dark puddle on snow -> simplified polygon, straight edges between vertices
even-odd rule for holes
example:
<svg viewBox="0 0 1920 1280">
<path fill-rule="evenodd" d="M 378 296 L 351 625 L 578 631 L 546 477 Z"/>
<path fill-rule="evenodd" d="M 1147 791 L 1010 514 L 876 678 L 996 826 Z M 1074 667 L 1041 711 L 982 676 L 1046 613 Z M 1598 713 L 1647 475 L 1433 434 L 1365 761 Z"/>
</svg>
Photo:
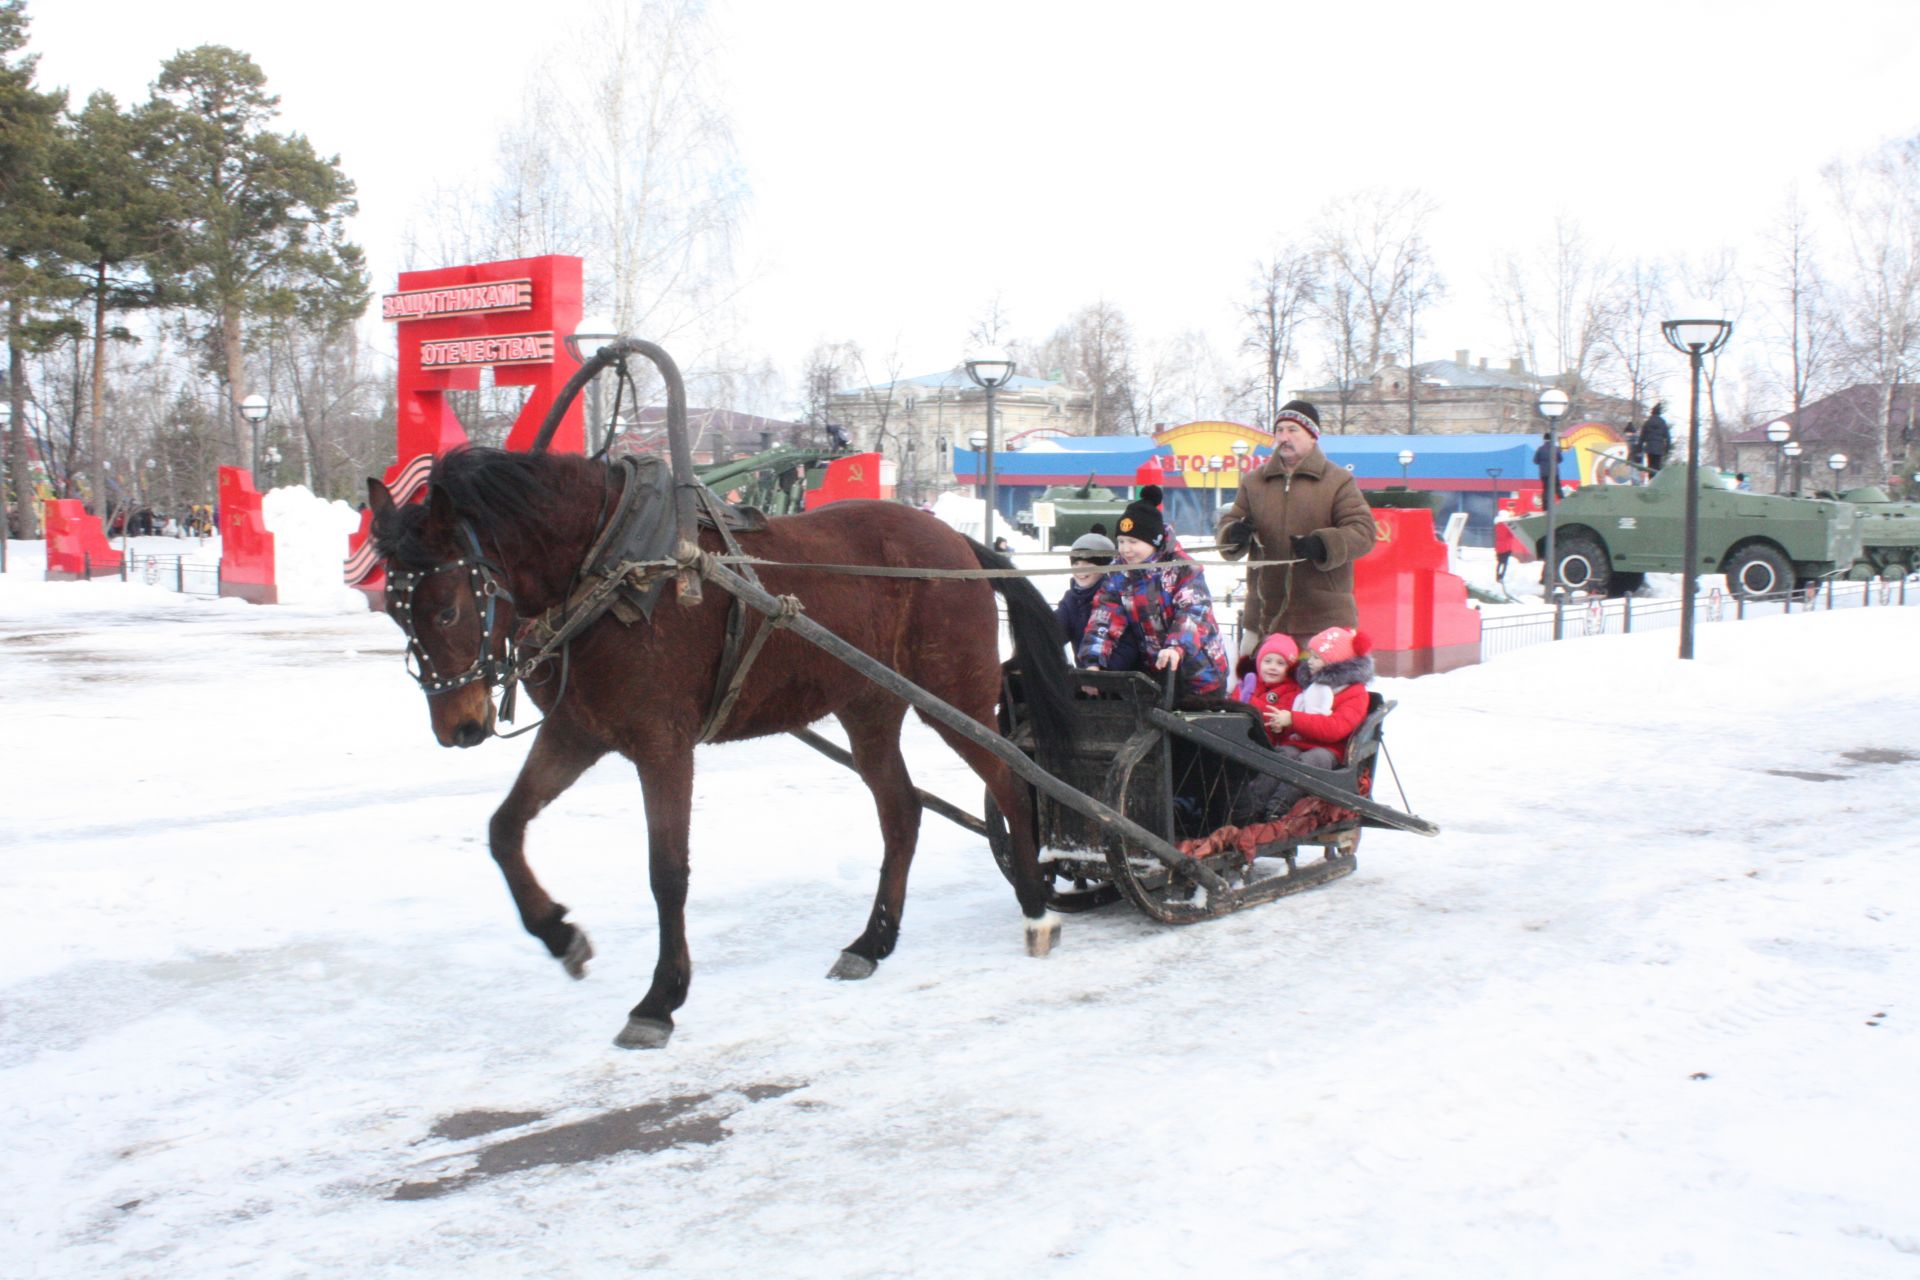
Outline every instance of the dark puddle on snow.
<svg viewBox="0 0 1920 1280">
<path fill-rule="evenodd" d="M 1858 764 L 1898 764 L 1920 760 L 1920 754 L 1898 749 L 1867 747 L 1842 752 L 1843 758 Z"/>
<path fill-rule="evenodd" d="M 575 1165 L 629 1152 L 653 1153 L 677 1147 L 717 1145 L 731 1134 L 723 1122 L 741 1108 L 733 1099 L 742 1098 L 749 1104 L 782 1096 L 807 1086 L 759 1084 L 743 1088 L 717 1103 L 715 1093 L 680 1095 L 658 1102 L 645 1103 L 499 1140 L 466 1154 L 473 1162 L 460 1172 L 433 1179 L 403 1183 L 388 1198 L 402 1201 L 428 1199 L 512 1173 L 547 1166 Z M 460 1141 L 544 1120 L 546 1113 L 476 1110 L 441 1117 L 429 1132 L 432 1139 Z"/>
<path fill-rule="evenodd" d="M 1920 755 L 1906 750 L 1880 747 L 1862 747 L 1840 753 L 1842 760 L 1853 765 L 1895 765 L 1920 760 Z M 1772 768 L 1763 771 L 1774 776 L 1788 777 L 1812 782 L 1845 781 L 1848 775 L 1821 771 L 1783 768 Z"/>
</svg>

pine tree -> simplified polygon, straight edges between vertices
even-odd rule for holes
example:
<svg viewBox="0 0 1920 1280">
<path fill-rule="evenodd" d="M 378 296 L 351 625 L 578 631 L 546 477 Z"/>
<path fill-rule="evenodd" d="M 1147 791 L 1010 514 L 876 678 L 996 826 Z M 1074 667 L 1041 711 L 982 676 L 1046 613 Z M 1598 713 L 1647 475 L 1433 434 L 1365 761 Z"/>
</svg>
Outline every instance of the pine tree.
<svg viewBox="0 0 1920 1280">
<path fill-rule="evenodd" d="M 33 303 L 58 291 L 59 281 L 47 271 L 54 203 L 48 181 L 48 167 L 58 139 L 58 122 L 66 100 L 63 92 L 40 92 L 35 86 L 37 56 L 24 54 L 29 23 L 24 0 L 0 0 L 0 294 L 4 299 L 8 364 L 6 398 L 10 414 L 7 449 L 12 497 L 11 530 L 28 537 L 38 526 L 27 444 L 24 360 L 31 337 L 30 322 Z"/>
<path fill-rule="evenodd" d="M 245 53 L 211 44 L 182 52 L 165 62 L 140 125 L 157 141 L 158 182 L 172 203 L 172 231 L 157 263 L 166 284 L 199 319 L 208 366 L 223 380 L 235 455 L 247 467 L 254 464 L 249 436 L 236 404 L 245 393 L 244 354 L 247 322 L 258 316 L 294 316 L 319 327 L 352 319 L 363 309 L 370 293 L 361 250 L 345 239 L 344 220 L 356 211 L 353 183 L 341 171 L 337 157 L 319 157 L 305 136 L 270 131 L 279 99 L 265 91 L 266 75 Z"/>
</svg>

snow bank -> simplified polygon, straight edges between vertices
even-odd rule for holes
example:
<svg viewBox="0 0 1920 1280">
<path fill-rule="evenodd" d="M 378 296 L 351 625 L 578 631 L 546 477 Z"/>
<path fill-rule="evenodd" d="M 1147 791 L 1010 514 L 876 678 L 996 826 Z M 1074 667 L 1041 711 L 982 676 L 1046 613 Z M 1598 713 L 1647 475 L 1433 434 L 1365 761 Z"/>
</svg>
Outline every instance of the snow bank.
<svg viewBox="0 0 1920 1280">
<path fill-rule="evenodd" d="M 274 534 L 276 583 L 279 603 L 329 607 L 344 611 L 366 611 L 366 597 L 344 584 L 342 565 L 348 553 L 348 537 L 359 528 L 360 514 L 344 501 L 320 499 L 303 485 L 271 489 L 261 500 L 266 527 Z"/>
</svg>

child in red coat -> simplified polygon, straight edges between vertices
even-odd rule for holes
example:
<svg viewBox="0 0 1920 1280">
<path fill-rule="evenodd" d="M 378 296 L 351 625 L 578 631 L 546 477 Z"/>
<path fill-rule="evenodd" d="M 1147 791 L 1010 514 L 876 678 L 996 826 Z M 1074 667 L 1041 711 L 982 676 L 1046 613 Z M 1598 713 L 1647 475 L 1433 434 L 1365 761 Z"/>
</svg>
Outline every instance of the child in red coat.
<svg viewBox="0 0 1920 1280">
<path fill-rule="evenodd" d="M 1352 629 L 1333 626 L 1312 637 L 1290 676 L 1272 688 L 1273 701 L 1260 704 L 1264 726 L 1277 751 L 1310 767 L 1327 769 L 1344 763 L 1346 742 L 1364 719 L 1370 703 L 1366 686 L 1374 676 L 1370 638 Z M 1230 815 L 1239 823 L 1281 818 L 1305 792 L 1281 779 L 1259 774 L 1241 790 Z M 1261 652 L 1279 638 L 1271 636 Z"/>
<path fill-rule="evenodd" d="M 1253 668 L 1235 690 L 1233 698 L 1258 708 L 1265 725 L 1270 712 L 1291 707 L 1301 690 L 1291 673 L 1300 651 L 1292 637 L 1284 633 L 1276 633 L 1267 637 L 1254 656 Z M 1279 727 L 1265 726 L 1270 746 L 1279 746 Z"/>
</svg>

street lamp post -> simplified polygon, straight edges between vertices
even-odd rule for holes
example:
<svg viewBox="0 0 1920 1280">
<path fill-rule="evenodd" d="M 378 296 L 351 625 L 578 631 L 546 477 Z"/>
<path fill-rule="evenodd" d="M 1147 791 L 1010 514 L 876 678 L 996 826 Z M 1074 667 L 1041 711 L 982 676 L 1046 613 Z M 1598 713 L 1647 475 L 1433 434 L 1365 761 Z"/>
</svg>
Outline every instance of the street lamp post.
<svg viewBox="0 0 1920 1280">
<path fill-rule="evenodd" d="M 1839 492 L 1841 484 L 1841 476 L 1848 464 L 1848 456 L 1841 452 L 1834 452 L 1827 460 L 1827 464 L 1834 474 L 1833 487 L 1836 497 Z"/>
<path fill-rule="evenodd" d="M 1694 655 L 1694 613 L 1697 590 L 1699 497 L 1698 455 L 1700 450 L 1699 417 L 1700 382 L 1704 358 L 1724 347 L 1732 331 L 1732 322 L 1722 319 L 1679 319 L 1662 322 L 1662 332 L 1669 344 L 1689 358 L 1691 386 L 1685 511 L 1683 589 L 1679 658 L 1690 661 Z"/>
<path fill-rule="evenodd" d="M 1548 422 L 1544 440 L 1547 456 L 1541 470 L 1543 509 L 1546 517 L 1545 554 L 1542 579 L 1543 601 L 1552 602 L 1559 590 L 1556 538 L 1556 518 L 1559 484 L 1559 447 L 1557 435 L 1557 422 L 1570 408 L 1570 400 L 1567 393 L 1557 388 L 1548 388 L 1537 400 L 1537 411 Z"/>
<path fill-rule="evenodd" d="M 998 389 L 1009 382 L 1015 371 L 1014 362 L 1000 351 L 986 351 L 969 358 L 965 362 L 966 372 L 972 381 L 986 391 L 985 459 L 986 463 L 986 506 L 984 542 L 991 548 L 994 541 L 994 522 L 997 494 L 994 465 L 995 453 L 995 395 Z"/>
<path fill-rule="evenodd" d="M 1798 493 L 1798 481 L 1799 459 L 1803 452 L 1803 445 L 1798 441 L 1790 440 L 1781 446 L 1782 454 L 1790 471 L 1789 493 L 1795 497 Z"/>
<path fill-rule="evenodd" d="M 1766 427 L 1766 438 L 1776 446 L 1775 471 L 1775 494 L 1781 493 L 1785 467 L 1785 445 L 1791 435 L 1792 429 L 1791 424 L 1784 420 L 1777 420 Z"/>
<path fill-rule="evenodd" d="M 257 393 L 249 395 L 242 400 L 239 407 L 242 416 L 251 426 L 251 448 L 249 458 L 249 469 L 257 489 L 259 480 L 260 436 L 262 425 L 269 415 L 270 409 L 269 403 L 264 396 Z"/>
<path fill-rule="evenodd" d="M 1398 454 L 1398 460 L 1402 473 L 1402 488 L 1408 487 L 1408 474 L 1410 466 L 1416 456 L 1411 449 L 1401 449 Z"/>
</svg>

